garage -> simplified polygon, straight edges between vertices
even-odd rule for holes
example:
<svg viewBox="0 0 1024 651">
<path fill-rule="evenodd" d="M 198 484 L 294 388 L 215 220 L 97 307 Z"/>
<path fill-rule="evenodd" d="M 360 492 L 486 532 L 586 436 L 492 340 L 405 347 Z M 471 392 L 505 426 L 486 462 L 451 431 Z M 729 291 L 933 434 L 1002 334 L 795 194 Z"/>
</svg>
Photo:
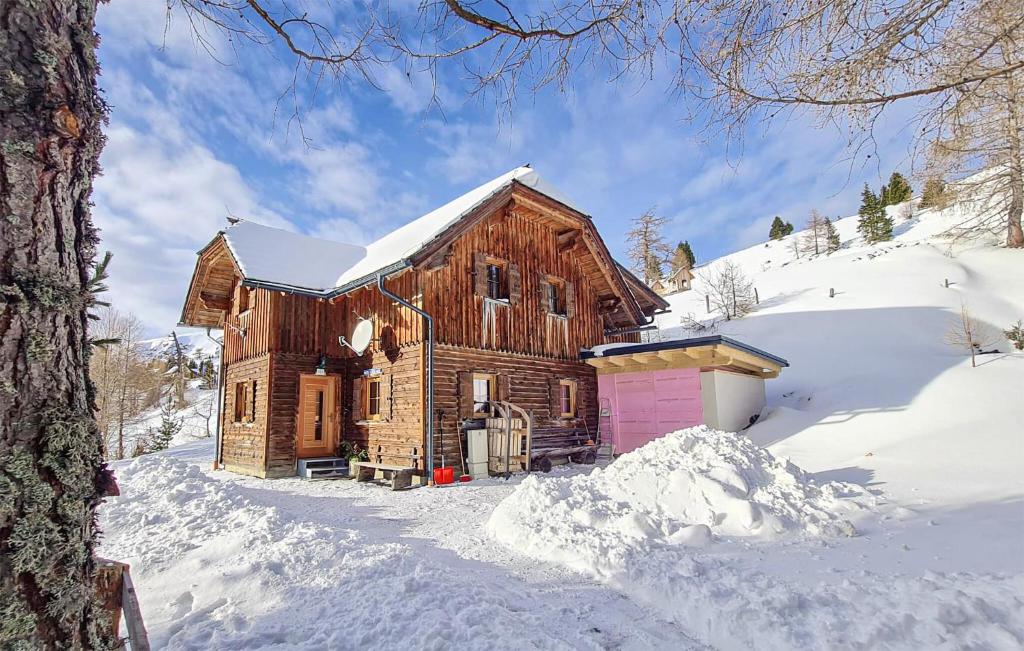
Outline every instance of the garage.
<svg viewBox="0 0 1024 651">
<path fill-rule="evenodd" d="M 779 375 L 788 362 L 784 359 L 725 336 L 715 336 L 642 344 L 614 344 L 596 347 L 581 354 L 582 359 L 596 368 L 602 424 L 608 424 L 615 454 L 627 453 L 668 432 L 703 424 L 726 431 L 740 431 L 756 419 L 766 404 L 764 382 Z"/>
</svg>

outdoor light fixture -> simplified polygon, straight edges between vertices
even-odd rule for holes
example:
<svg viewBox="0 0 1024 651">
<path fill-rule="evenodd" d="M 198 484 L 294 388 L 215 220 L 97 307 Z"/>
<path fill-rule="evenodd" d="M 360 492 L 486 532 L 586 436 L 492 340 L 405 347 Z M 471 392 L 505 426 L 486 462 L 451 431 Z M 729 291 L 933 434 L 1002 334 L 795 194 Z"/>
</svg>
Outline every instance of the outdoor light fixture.
<svg viewBox="0 0 1024 651">
<path fill-rule="evenodd" d="M 320 359 L 315 371 L 315 375 L 322 376 L 326 375 L 326 371 L 327 359 L 325 355 L 321 355 Z"/>
</svg>

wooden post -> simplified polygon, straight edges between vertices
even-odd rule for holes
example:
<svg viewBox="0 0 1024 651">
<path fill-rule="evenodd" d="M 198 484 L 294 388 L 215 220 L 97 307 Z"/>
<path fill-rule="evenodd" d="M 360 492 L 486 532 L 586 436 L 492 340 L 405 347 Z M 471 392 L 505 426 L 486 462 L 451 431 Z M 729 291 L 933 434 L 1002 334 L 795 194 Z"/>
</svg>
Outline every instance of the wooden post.
<svg viewBox="0 0 1024 651">
<path fill-rule="evenodd" d="M 834 288 L 830 288 L 830 292 L 829 294 L 830 298 L 834 298 L 835 292 Z"/>
<path fill-rule="evenodd" d="M 949 282 L 948 278 L 947 277 L 944 281 L 944 284 L 945 288 L 948 288 L 950 283 Z"/>
<path fill-rule="evenodd" d="M 126 567 L 123 573 L 122 600 L 122 605 L 131 648 L 134 651 L 150 651 L 148 635 L 144 625 L 138 600 L 130 574 L 129 569 Z"/>
<path fill-rule="evenodd" d="M 755 300 L 755 304 L 759 304 L 759 296 L 757 288 L 755 286 L 754 290 Z"/>
<path fill-rule="evenodd" d="M 706 313 L 710 313 L 711 312 L 710 307 L 710 297 L 709 295 L 705 295 L 706 303 Z"/>
</svg>

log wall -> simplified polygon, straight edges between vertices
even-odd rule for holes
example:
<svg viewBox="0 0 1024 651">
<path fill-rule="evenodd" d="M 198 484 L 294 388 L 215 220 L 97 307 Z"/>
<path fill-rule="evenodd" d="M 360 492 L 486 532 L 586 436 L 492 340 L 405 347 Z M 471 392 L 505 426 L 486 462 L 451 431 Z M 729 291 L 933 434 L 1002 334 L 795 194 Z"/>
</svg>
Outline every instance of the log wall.
<svg viewBox="0 0 1024 651">
<path fill-rule="evenodd" d="M 414 465 L 423 469 L 425 439 L 423 421 L 425 402 L 423 387 L 423 347 L 418 345 L 384 352 L 369 353 L 351 360 L 350 370 L 342 386 L 343 417 L 344 427 L 343 439 L 358 444 L 360 448 L 366 449 L 372 462 L 399 465 Z M 384 390 L 383 418 L 377 422 L 363 419 L 362 406 L 354 404 L 353 382 L 361 382 L 363 370 L 373 367 L 381 371 L 380 377 Z"/>
<path fill-rule="evenodd" d="M 446 265 L 436 270 L 421 272 L 425 309 L 436 318 L 437 343 L 446 345 L 477 348 L 551 358 L 576 359 L 580 349 L 604 342 L 604 320 L 599 311 L 599 298 L 592 280 L 582 272 L 575 248 L 559 252 L 557 233 L 553 227 L 512 211 L 501 209 L 480 222 L 452 244 Z M 510 305 L 496 304 L 475 293 L 474 263 L 477 252 L 517 265 L 521 283 L 520 301 Z M 551 275 L 571 283 L 575 298 L 574 313 L 568 320 L 547 314 L 541 306 L 541 277 Z"/>
<path fill-rule="evenodd" d="M 226 469 L 243 474 L 266 477 L 266 431 L 269 413 L 268 392 L 270 381 L 270 356 L 265 354 L 262 356 L 228 365 L 225 372 L 225 396 L 222 417 L 222 458 Z M 253 422 L 234 422 L 235 404 L 235 385 L 240 382 L 256 381 L 255 407 L 255 418 Z"/>
<path fill-rule="evenodd" d="M 498 399 L 512 402 L 533 414 L 536 424 L 541 426 L 554 423 L 584 425 L 596 434 L 598 421 L 597 384 L 595 369 L 584 362 L 506 354 L 492 351 L 446 346 L 439 346 L 435 352 L 435 408 L 444 411 L 444 416 L 440 423 L 444 430 L 444 452 L 447 464 L 458 466 L 460 457 L 459 443 L 456 437 L 459 421 L 472 415 L 460 411 L 460 403 L 465 406 L 466 400 L 460 401 L 460 372 L 477 372 L 497 375 Z M 560 419 L 558 413 L 552 413 L 552 381 L 571 379 L 577 381 L 577 419 Z M 435 463 L 440 464 L 441 446 L 435 438 Z"/>
</svg>

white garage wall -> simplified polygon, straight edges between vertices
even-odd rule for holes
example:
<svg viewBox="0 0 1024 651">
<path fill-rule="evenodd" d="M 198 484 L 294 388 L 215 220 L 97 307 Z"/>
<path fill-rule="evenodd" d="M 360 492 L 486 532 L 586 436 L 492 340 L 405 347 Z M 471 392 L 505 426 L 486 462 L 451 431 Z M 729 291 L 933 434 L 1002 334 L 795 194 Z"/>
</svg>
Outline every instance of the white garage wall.
<svg viewBox="0 0 1024 651">
<path fill-rule="evenodd" d="M 757 377 L 717 370 L 701 372 L 700 376 L 702 403 L 705 424 L 723 431 L 739 431 L 749 424 L 751 416 L 759 414 L 766 404 L 764 380 Z"/>
</svg>

